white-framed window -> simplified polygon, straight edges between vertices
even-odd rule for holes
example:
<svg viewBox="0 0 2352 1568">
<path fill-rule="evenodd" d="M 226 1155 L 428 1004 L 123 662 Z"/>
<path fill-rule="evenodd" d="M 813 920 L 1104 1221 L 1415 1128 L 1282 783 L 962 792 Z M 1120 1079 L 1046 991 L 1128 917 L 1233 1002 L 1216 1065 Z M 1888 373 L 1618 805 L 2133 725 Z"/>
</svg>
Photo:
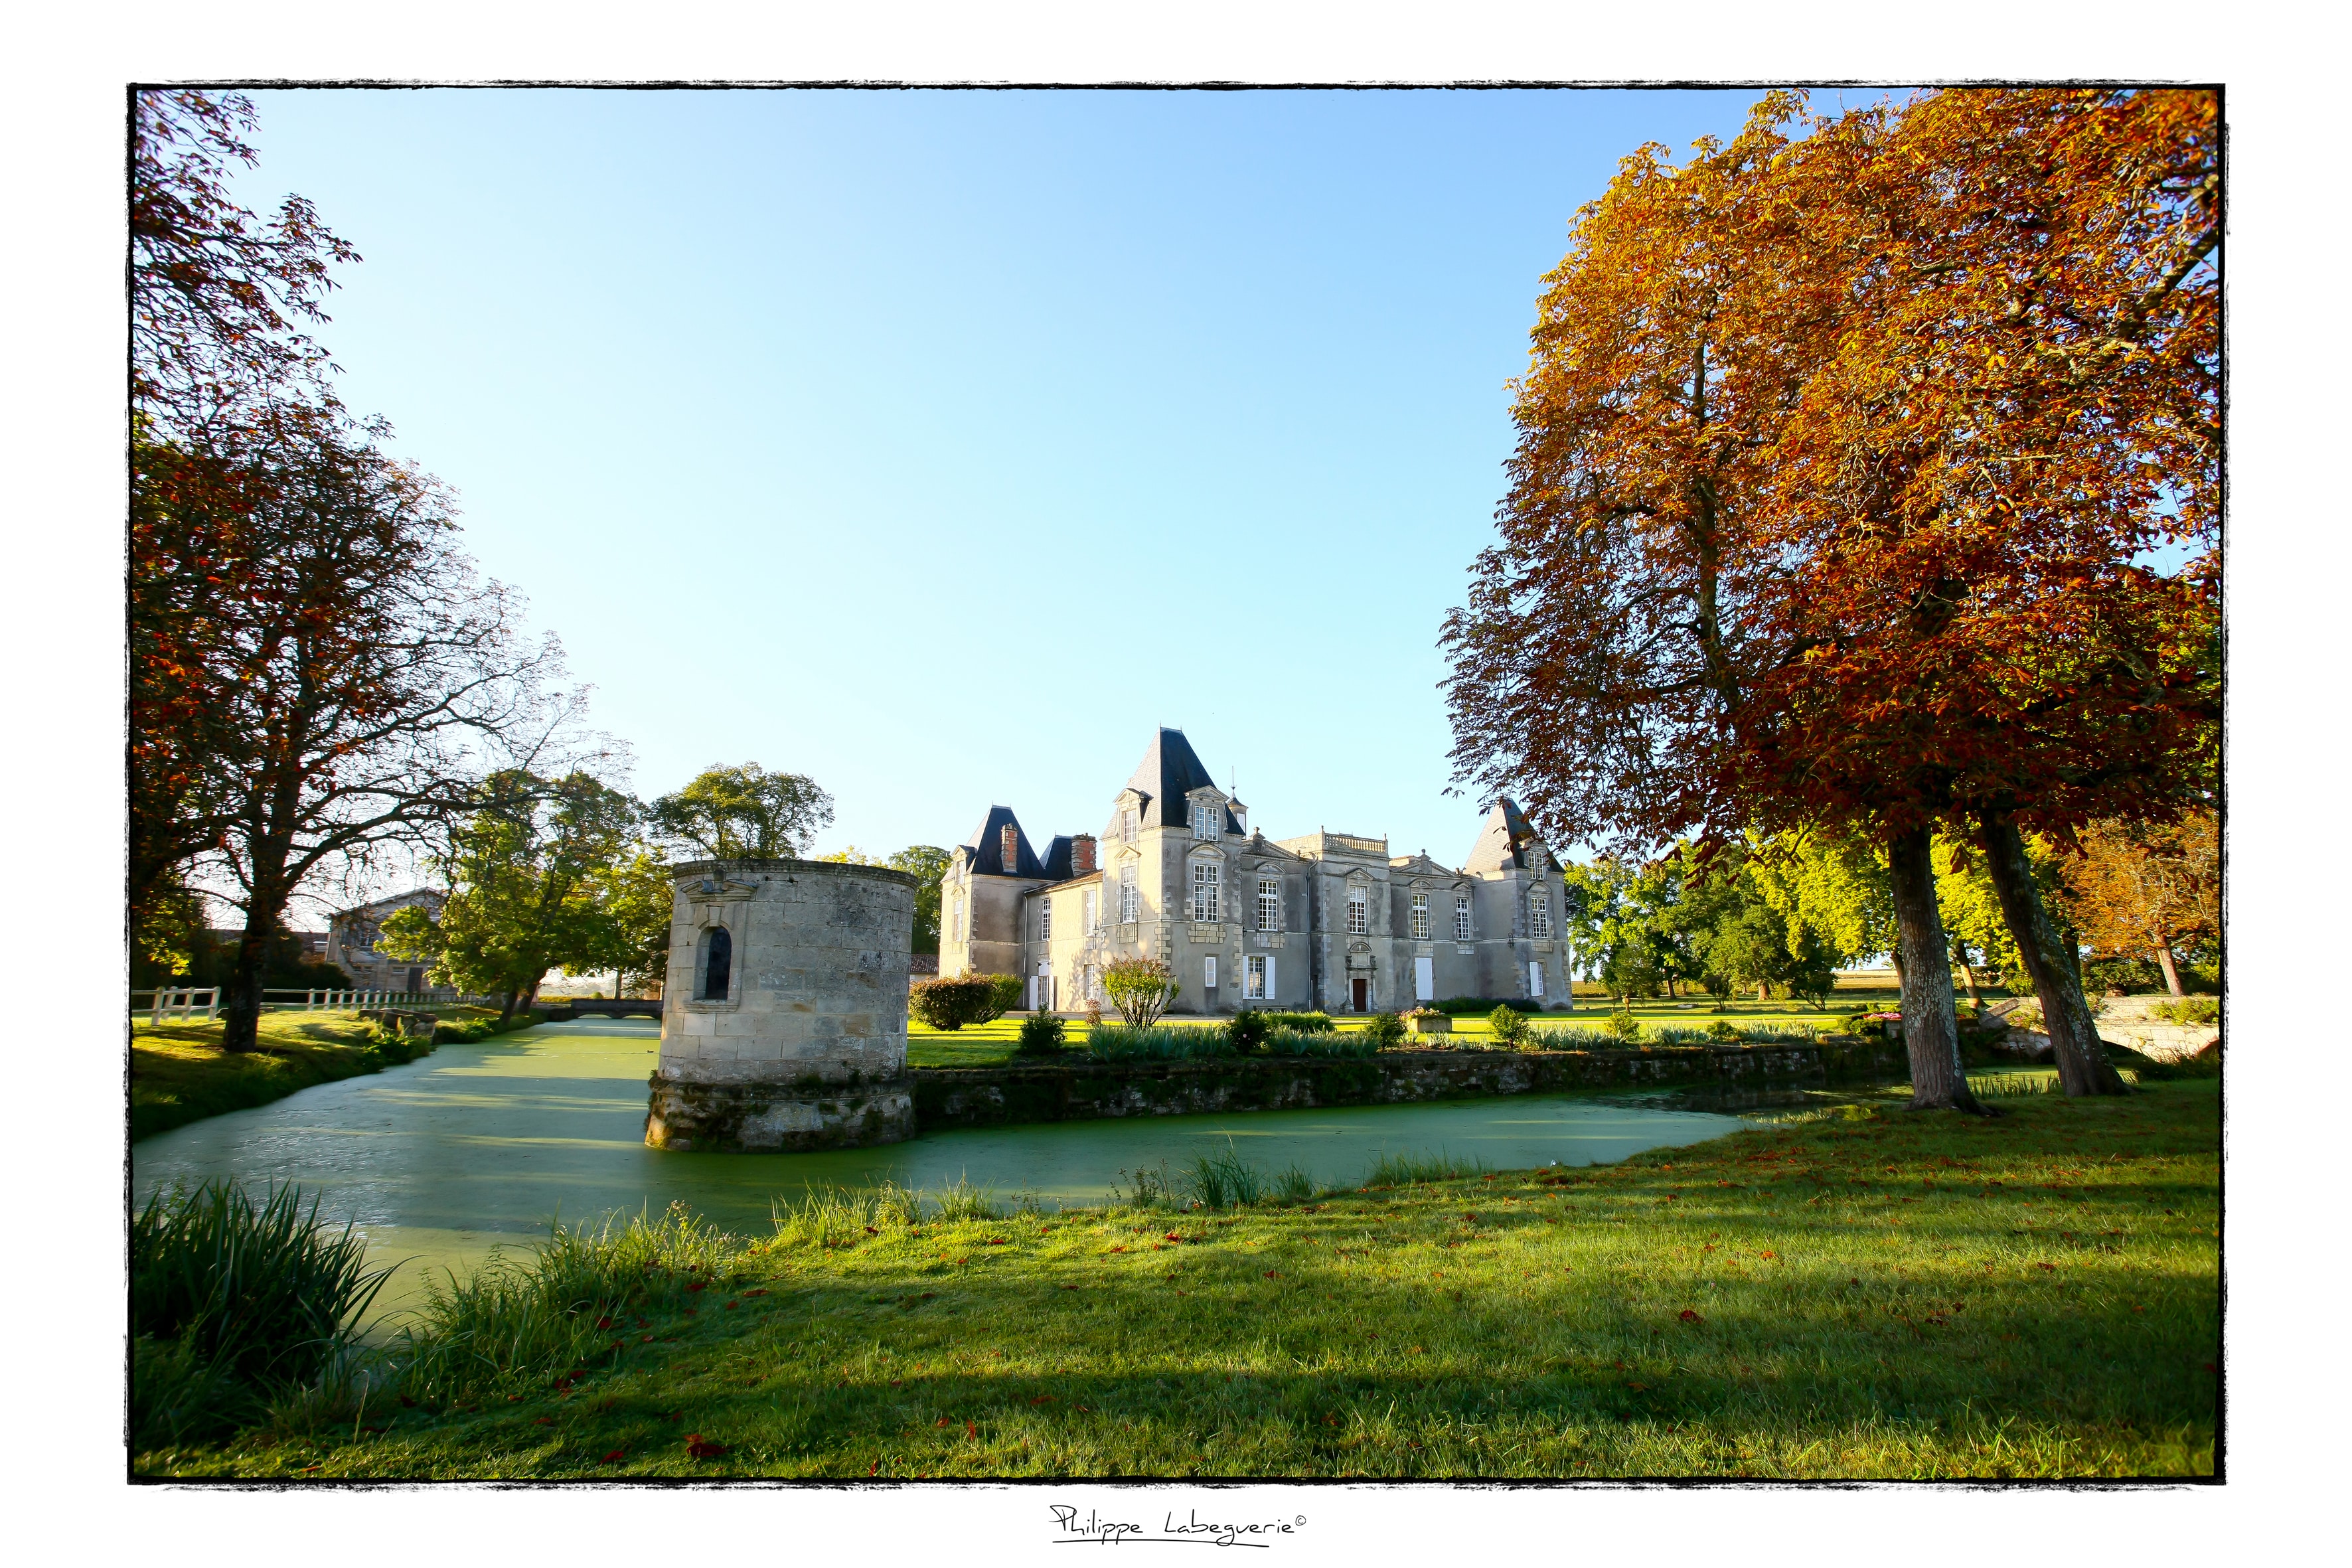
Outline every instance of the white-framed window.
<svg viewBox="0 0 2352 1568">
<path fill-rule="evenodd" d="M 1424 891 L 1416 890 L 1411 894 L 1410 913 L 1411 936 L 1412 940 L 1427 940 L 1430 933 L 1430 896 Z"/>
<path fill-rule="evenodd" d="M 1192 820 L 1193 837 L 1202 839 L 1213 839 L 1217 837 L 1215 818 L 1217 814 L 1217 807 L 1211 803 L 1196 802 L 1192 808 Z"/>
<path fill-rule="evenodd" d="M 1370 896 L 1368 887 L 1360 884 L 1349 886 L 1347 894 L 1346 910 L 1347 932 L 1351 935 L 1364 935 L 1369 933 Z"/>
<path fill-rule="evenodd" d="M 1204 956 L 1203 984 L 1206 989 L 1215 989 L 1218 984 L 1217 972 L 1217 955 L 1211 954 Z"/>
<path fill-rule="evenodd" d="M 1551 907 L 1548 891 L 1538 890 L 1530 897 L 1531 935 L 1539 938 L 1548 938 L 1551 933 Z"/>
<path fill-rule="evenodd" d="M 1132 807 L 1122 812 L 1122 837 L 1124 842 L 1132 844 L 1138 837 L 1138 814 Z"/>
<path fill-rule="evenodd" d="M 1049 897 L 1038 900 L 1039 917 L 1038 934 L 1040 940 L 1050 940 L 1052 935 L 1052 923 L 1053 905 Z"/>
<path fill-rule="evenodd" d="M 1216 861 L 1203 858 L 1192 862 L 1191 917 L 1193 921 L 1206 922 L 1219 921 L 1220 867 Z"/>
<path fill-rule="evenodd" d="M 1246 955 L 1244 959 L 1244 1000 L 1265 1000 L 1268 995 L 1267 957 L 1262 955 Z"/>
<path fill-rule="evenodd" d="M 961 942 L 965 941 L 966 900 L 959 895 L 951 900 L 950 934 L 951 940 Z"/>
<path fill-rule="evenodd" d="M 1257 895 L 1258 930 L 1265 931 L 1274 931 L 1281 930 L 1281 880 L 1277 878 L 1260 878 L 1257 881 Z"/>
<path fill-rule="evenodd" d="M 1082 930 L 1084 934 L 1092 935 L 1098 931 L 1100 927 L 1100 896 L 1098 889 L 1087 889 L 1082 897 Z"/>
<path fill-rule="evenodd" d="M 1470 903 L 1467 898 L 1457 896 L 1454 904 L 1454 926 L 1455 938 L 1459 942 L 1472 940 L 1472 919 Z"/>
<path fill-rule="evenodd" d="M 1122 923 L 1131 923 L 1139 919 L 1139 900 L 1137 879 L 1137 863 L 1131 859 L 1122 864 L 1120 870 L 1119 899 L 1119 919 Z"/>
</svg>

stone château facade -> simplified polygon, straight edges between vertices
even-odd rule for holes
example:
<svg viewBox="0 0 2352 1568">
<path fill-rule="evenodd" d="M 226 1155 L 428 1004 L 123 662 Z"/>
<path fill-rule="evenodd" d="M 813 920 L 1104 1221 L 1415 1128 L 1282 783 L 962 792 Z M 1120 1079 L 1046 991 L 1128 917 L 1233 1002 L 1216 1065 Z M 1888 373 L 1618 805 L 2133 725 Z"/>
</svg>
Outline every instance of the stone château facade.
<svg viewBox="0 0 2352 1568">
<path fill-rule="evenodd" d="M 973 837 L 956 848 L 942 884 L 940 972 L 1020 974 L 1026 1006 L 1074 1011 L 1101 998 L 1100 971 L 1118 957 L 1151 956 L 1169 963 L 1181 989 L 1172 1011 L 1225 1014 L 1250 1007 L 1389 1012 L 1456 995 L 1523 998 L 1538 1006 L 1567 1005 L 1570 993 L 1560 868 L 1510 800 L 1496 803 L 1463 868 L 1447 868 L 1423 855 L 1391 857 L 1386 839 L 1324 832 L 1276 841 L 1249 827 L 1244 805 L 1217 787 L 1180 731 L 1161 728 L 1099 834 L 1055 837 L 1040 853 L 1008 807 L 992 805 Z"/>
</svg>

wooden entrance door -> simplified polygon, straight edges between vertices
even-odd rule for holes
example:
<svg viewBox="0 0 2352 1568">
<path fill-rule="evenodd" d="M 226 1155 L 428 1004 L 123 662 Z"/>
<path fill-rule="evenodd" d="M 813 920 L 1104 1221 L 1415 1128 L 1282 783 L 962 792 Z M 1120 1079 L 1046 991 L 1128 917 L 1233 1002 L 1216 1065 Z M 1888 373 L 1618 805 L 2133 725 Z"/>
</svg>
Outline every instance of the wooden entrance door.
<svg viewBox="0 0 2352 1568">
<path fill-rule="evenodd" d="M 1353 1011 L 1361 1012 L 1369 1010 L 1369 982 L 1366 977 L 1351 977 L 1351 1004 Z"/>
</svg>

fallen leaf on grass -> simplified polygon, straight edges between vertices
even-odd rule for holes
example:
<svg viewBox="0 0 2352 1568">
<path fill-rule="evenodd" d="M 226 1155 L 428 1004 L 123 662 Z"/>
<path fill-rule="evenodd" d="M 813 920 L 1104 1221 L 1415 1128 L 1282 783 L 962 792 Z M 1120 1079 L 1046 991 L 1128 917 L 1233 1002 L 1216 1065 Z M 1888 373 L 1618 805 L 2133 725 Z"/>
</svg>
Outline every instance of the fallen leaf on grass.
<svg viewBox="0 0 2352 1568">
<path fill-rule="evenodd" d="M 612 1450 L 598 1460 L 599 1465 L 611 1465 L 624 1462 L 626 1451 L 625 1447 Z"/>
<path fill-rule="evenodd" d="M 691 1434 L 686 1441 L 689 1457 L 699 1459 L 719 1457 L 728 1452 L 727 1446 L 706 1438 L 698 1434 Z"/>
<path fill-rule="evenodd" d="M 1704 1318 L 1694 1310 L 1686 1308 L 1679 1311 L 1678 1318 L 1683 1321 L 1696 1324 L 1701 1324 L 1705 1321 Z"/>
</svg>

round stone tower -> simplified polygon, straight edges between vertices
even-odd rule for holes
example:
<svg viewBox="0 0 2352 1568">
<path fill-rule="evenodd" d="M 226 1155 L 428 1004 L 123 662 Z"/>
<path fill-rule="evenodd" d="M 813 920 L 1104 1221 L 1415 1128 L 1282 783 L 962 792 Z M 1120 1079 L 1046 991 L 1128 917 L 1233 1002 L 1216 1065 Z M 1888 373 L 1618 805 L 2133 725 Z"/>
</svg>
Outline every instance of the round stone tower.
<svg viewBox="0 0 2352 1568">
<path fill-rule="evenodd" d="M 665 1149 L 793 1151 L 858 1146 L 902 1141 L 913 1134 L 912 1100 L 905 1077 L 909 962 L 917 878 L 876 867 L 783 859 L 698 861 L 672 868 L 675 898 L 657 1068 L 652 1079 L 646 1142 Z"/>
</svg>

